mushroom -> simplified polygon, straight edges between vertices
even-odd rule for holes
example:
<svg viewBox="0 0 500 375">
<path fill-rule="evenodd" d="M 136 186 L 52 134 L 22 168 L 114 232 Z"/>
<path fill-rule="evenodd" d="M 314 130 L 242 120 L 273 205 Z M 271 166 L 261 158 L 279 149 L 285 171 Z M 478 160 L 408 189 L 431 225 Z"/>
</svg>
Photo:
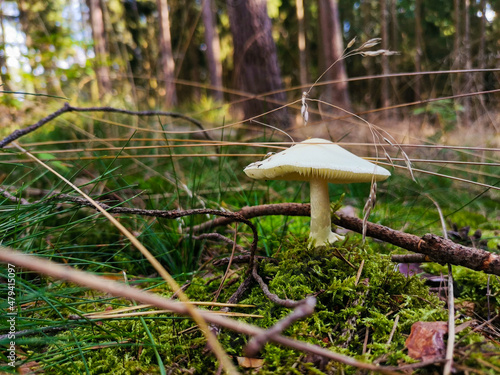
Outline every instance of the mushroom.
<svg viewBox="0 0 500 375">
<path fill-rule="evenodd" d="M 331 220 L 330 203 L 328 189 L 328 183 L 348 183 L 382 181 L 390 177 L 390 172 L 353 154 L 330 141 L 317 138 L 313 138 L 294 145 L 288 149 L 275 154 L 261 161 L 255 162 L 247 166 L 244 171 L 248 176 L 255 179 L 270 180 L 309 181 L 310 185 L 311 219 L 310 234 L 309 238 L 311 246 L 319 247 L 345 238 L 331 231 Z"/>
</svg>

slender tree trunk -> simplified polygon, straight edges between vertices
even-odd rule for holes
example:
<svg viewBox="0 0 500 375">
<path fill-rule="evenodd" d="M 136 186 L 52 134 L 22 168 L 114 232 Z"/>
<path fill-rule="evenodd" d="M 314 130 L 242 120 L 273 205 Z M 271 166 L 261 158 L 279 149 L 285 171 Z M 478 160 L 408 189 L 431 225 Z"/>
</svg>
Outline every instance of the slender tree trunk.
<svg viewBox="0 0 500 375">
<path fill-rule="evenodd" d="M 29 5 L 26 0 L 19 0 L 18 4 L 19 14 L 19 19 L 22 31 L 25 36 L 25 44 L 28 51 L 32 51 L 34 48 L 32 35 L 31 30 L 32 29 L 30 9 Z M 41 82 L 38 80 L 34 80 L 30 81 L 27 81 L 25 85 L 26 89 L 29 91 L 39 92 Z M 37 56 L 30 52 L 27 57 L 29 65 L 32 71 L 37 66 L 36 59 Z"/>
<path fill-rule="evenodd" d="M 304 20 L 304 0 L 296 0 L 296 8 L 298 24 L 298 37 L 299 59 L 299 74 L 300 84 L 303 88 L 307 85 L 308 81 L 307 75 L 306 42 L 306 38 Z"/>
<path fill-rule="evenodd" d="M 243 104 L 244 118 L 251 118 L 272 110 L 286 103 L 286 95 L 281 91 L 283 87 L 278 63 L 276 47 L 272 38 L 271 21 L 267 13 L 267 0 L 227 0 L 227 5 L 234 48 L 234 77 L 239 89 L 249 94 L 254 95 L 262 94 L 274 91 L 280 91 L 272 95 L 268 95 L 260 99 L 246 100 Z M 286 109 L 280 109 L 260 118 L 265 121 L 281 128 L 286 128 L 290 125 Z"/>
<path fill-rule="evenodd" d="M 367 37 L 368 40 L 377 36 L 372 33 L 375 27 L 375 23 L 373 19 L 372 5 L 372 1 L 365 1 L 360 3 L 360 10 L 361 18 L 363 21 L 363 31 Z M 379 95 L 378 82 L 375 86 L 375 80 L 371 79 L 365 80 L 365 87 L 363 101 L 366 105 L 367 108 L 376 108 L 376 101 Z M 372 76 L 375 74 L 374 63 L 375 59 L 362 59 L 361 62 L 365 69 L 367 76 Z"/>
<path fill-rule="evenodd" d="M 486 0 L 481 0 L 480 5 L 481 12 L 480 33 L 480 38 L 478 56 L 478 61 L 477 65 L 479 69 L 485 69 L 486 65 L 486 53 L 485 49 L 486 29 Z M 476 85 L 478 91 L 483 91 L 485 88 L 485 72 L 481 72 L 475 75 L 476 79 Z M 485 108 L 485 99 L 484 95 L 480 95 L 479 99 L 484 110 Z"/>
<path fill-rule="evenodd" d="M 452 67 L 455 68 L 461 66 L 461 55 L 460 50 L 461 32 L 461 17 L 460 4 L 460 0 L 454 0 L 454 24 L 455 28 L 453 58 L 454 56 Z"/>
<path fill-rule="evenodd" d="M 455 31 L 452 56 L 453 57 L 451 67 L 453 69 L 460 69 L 462 65 L 461 40 L 461 21 L 460 0 L 453 0 L 454 14 L 454 20 Z M 463 80 L 460 74 L 454 74 L 451 79 L 452 89 L 453 94 L 460 94 Z M 459 123 L 462 122 L 462 117 L 460 113 L 457 113 L 457 118 Z"/>
<path fill-rule="evenodd" d="M 391 30 L 391 36 L 390 38 L 391 42 L 390 49 L 395 51 L 399 51 L 399 45 L 398 30 L 399 28 L 397 15 L 398 13 L 397 0 L 390 0 Z M 399 102 L 398 77 L 392 77 L 390 80 L 393 95 L 392 104 L 398 104 Z M 398 70 L 397 59 L 393 58 L 389 60 L 389 67 L 391 72 L 397 72 Z M 392 110 L 393 115 L 397 115 L 398 109 Z"/>
<path fill-rule="evenodd" d="M 202 15 L 205 28 L 205 40 L 207 48 L 206 53 L 207 62 L 211 83 L 211 85 L 217 88 L 222 88 L 223 84 L 222 79 L 222 66 L 220 56 L 220 44 L 218 35 L 216 29 L 216 23 L 215 14 L 213 10 L 213 5 L 212 0 L 202 0 Z M 221 101 L 223 100 L 223 93 L 220 89 L 213 91 L 213 95 L 216 100 Z"/>
<path fill-rule="evenodd" d="M 486 40 L 486 0 L 481 0 L 480 4 L 481 10 L 480 36 L 480 41 L 478 55 L 478 67 L 481 69 L 485 69 L 486 65 L 485 38 Z M 484 75 L 483 73 L 479 75 L 482 78 L 479 82 L 479 89 L 481 92 L 484 88 Z"/>
<path fill-rule="evenodd" d="M 398 30 L 397 9 L 397 0 L 389 0 L 391 1 L 391 5 L 390 9 L 391 17 L 391 49 L 396 50 L 398 49 Z"/>
<path fill-rule="evenodd" d="M 172 50 L 169 15 L 168 5 L 167 0 L 157 0 L 157 4 L 159 16 L 160 34 L 160 47 L 161 75 L 164 82 L 165 105 L 167 109 L 175 105 L 177 101 L 175 86 L 175 65 Z"/>
<path fill-rule="evenodd" d="M 323 69 L 326 69 L 336 62 L 328 71 L 325 76 L 327 81 L 338 81 L 338 83 L 328 85 L 326 91 L 322 96 L 327 102 L 349 111 L 351 107 L 350 99 L 348 89 L 345 61 L 341 59 L 344 49 L 342 31 L 338 6 L 338 0 L 319 0 L 319 24 L 320 28 Z M 332 114 L 344 114 L 344 112 L 328 111 Z"/>
<path fill-rule="evenodd" d="M 472 61 L 470 41 L 470 0 L 465 0 L 464 3 L 464 43 L 464 48 L 465 70 L 472 70 Z M 467 95 L 464 99 L 464 125 L 468 127 L 470 124 L 472 116 L 471 110 L 472 110 L 471 102 L 471 98 Z M 472 78 L 471 73 L 465 73 L 465 83 L 463 89 L 464 92 L 467 93 L 472 91 Z"/>
<path fill-rule="evenodd" d="M 423 42 L 423 38 L 422 19 L 421 13 L 422 9 L 422 0 L 416 0 L 415 5 L 415 30 L 416 40 L 415 63 L 415 71 L 418 73 L 422 73 Z M 422 76 L 418 74 L 415 79 L 414 91 L 416 100 L 421 100 L 421 88 Z"/>
<path fill-rule="evenodd" d="M 6 64 L 6 57 L 3 52 L 0 56 L 0 89 L 5 91 L 10 90 L 8 82 L 9 81 L 8 76 L 8 68 Z M 0 40 L 0 50 L 5 51 L 6 49 L 5 31 L 4 22 L 4 17 L 2 8 L 0 2 L 0 31 L 1 35 Z"/>
<path fill-rule="evenodd" d="M 386 0 L 380 0 L 381 27 L 382 49 L 388 50 L 389 43 L 388 20 L 388 13 Z M 381 105 L 383 108 L 390 106 L 389 89 L 389 80 L 386 78 L 382 78 L 381 87 Z M 388 75 L 390 72 L 388 56 L 382 55 L 381 59 L 382 71 L 382 75 Z M 384 118 L 387 119 L 387 111 L 384 111 Z"/>
<path fill-rule="evenodd" d="M 99 91 L 99 96 L 102 97 L 107 93 L 111 93 L 112 86 L 111 84 L 110 73 L 107 61 L 108 55 L 106 44 L 104 21 L 102 5 L 101 0 L 89 0 L 90 20 L 94 43 L 94 48 L 96 63 L 96 72 Z"/>
</svg>

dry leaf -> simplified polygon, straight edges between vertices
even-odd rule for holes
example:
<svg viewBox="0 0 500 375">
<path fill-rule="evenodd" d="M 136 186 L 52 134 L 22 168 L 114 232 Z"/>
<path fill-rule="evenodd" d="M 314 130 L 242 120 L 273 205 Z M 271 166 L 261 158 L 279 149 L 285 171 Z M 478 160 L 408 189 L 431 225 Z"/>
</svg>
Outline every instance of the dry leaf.
<svg viewBox="0 0 500 375">
<path fill-rule="evenodd" d="M 244 357 L 237 357 L 238 364 L 240 367 L 247 368 L 259 368 L 263 366 L 264 360 L 263 359 Z"/>
<path fill-rule="evenodd" d="M 417 322 L 412 325 L 410 335 L 406 340 L 405 344 L 408 349 L 409 356 L 415 359 L 424 361 L 444 358 L 446 350 L 446 345 L 444 337 L 448 330 L 447 322 L 440 321 L 436 322 Z"/>
</svg>

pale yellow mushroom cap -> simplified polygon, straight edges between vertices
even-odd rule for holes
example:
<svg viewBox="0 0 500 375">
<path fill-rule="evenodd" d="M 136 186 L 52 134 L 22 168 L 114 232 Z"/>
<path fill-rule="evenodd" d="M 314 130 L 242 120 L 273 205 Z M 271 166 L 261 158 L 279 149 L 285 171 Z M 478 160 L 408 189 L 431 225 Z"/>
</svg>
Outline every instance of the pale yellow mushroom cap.
<svg viewBox="0 0 500 375">
<path fill-rule="evenodd" d="M 255 179 L 276 180 L 309 181 L 313 179 L 322 179 L 332 183 L 349 183 L 366 182 L 386 180 L 390 175 L 389 171 L 357 156 L 328 140 L 313 138 L 297 144 L 284 151 L 275 154 L 264 160 L 253 163 L 247 166 L 244 171 L 248 176 Z"/>
</svg>

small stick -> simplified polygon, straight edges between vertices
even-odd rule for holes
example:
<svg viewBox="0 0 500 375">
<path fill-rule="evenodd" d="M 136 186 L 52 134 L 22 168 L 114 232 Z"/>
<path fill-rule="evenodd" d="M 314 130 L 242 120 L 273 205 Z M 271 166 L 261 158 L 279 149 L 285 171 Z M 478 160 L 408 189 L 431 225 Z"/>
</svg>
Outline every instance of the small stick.
<svg viewBox="0 0 500 375">
<path fill-rule="evenodd" d="M 174 112 L 156 111 L 134 111 L 110 107 L 88 107 L 84 108 L 71 106 L 67 101 L 63 106 L 63 107 L 47 116 L 36 123 L 29 126 L 23 129 L 18 129 L 0 141 L 0 148 L 2 148 L 21 137 L 34 131 L 63 114 L 67 112 L 111 112 L 139 116 L 167 116 L 175 118 L 180 118 L 190 122 L 200 129 L 200 130 L 208 140 L 213 140 L 207 132 L 207 131 L 199 121 L 193 118 L 183 114 Z"/>
<path fill-rule="evenodd" d="M 353 314 L 348 320 L 345 325 L 345 327 L 342 331 L 342 336 L 347 336 L 346 341 L 342 345 L 343 348 L 347 348 L 351 342 L 353 334 L 356 329 L 356 322 L 357 316 Z M 352 308 L 363 304 L 367 296 L 369 291 L 368 287 L 369 283 L 369 279 L 366 279 L 361 282 L 367 287 L 365 291 L 352 303 Z M 358 271 L 358 274 L 360 277 L 364 262 L 363 260 Z M 357 279 L 354 285 L 358 285 L 359 279 L 357 275 Z"/>
<path fill-rule="evenodd" d="M 213 232 L 215 233 L 206 233 L 191 237 L 195 240 L 209 240 L 220 241 L 224 242 L 229 245 L 233 246 L 238 252 L 245 253 L 248 251 L 241 246 L 237 244 L 232 240 L 224 236 L 219 233 Z"/>
<path fill-rule="evenodd" d="M 213 302 L 216 302 L 222 290 L 225 281 L 228 276 L 234 255 L 236 247 L 236 242 L 238 230 L 238 225 L 236 222 L 233 243 L 232 251 L 231 253 L 229 262 L 227 266 L 226 272 L 225 272 L 221 281 L 218 289 L 214 297 Z"/>
<path fill-rule="evenodd" d="M 290 308 L 294 308 L 300 305 L 305 303 L 305 300 L 298 301 L 287 299 L 282 299 L 275 294 L 271 293 L 268 287 L 260 276 L 257 271 L 258 264 L 254 262 L 254 266 L 252 272 L 253 277 L 257 282 L 268 299 L 277 304 L 284 307 Z"/>
<path fill-rule="evenodd" d="M 452 265 L 448 263 L 448 331 L 448 336 L 445 359 L 446 361 L 443 370 L 443 375 L 450 375 L 452 371 L 453 365 L 453 358 L 455 342 L 455 316 L 454 299 L 453 282 Z M 433 202 L 437 209 L 442 227 L 443 235 L 444 239 L 448 241 L 448 233 L 446 227 L 446 223 L 442 212 L 438 203 L 428 194 L 425 195 Z"/>
<path fill-rule="evenodd" d="M 390 345 L 391 342 L 395 332 L 398 325 L 399 317 L 401 316 L 397 315 L 396 315 L 391 332 L 390 333 L 387 343 L 387 345 Z"/>
<path fill-rule="evenodd" d="M 296 321 L 312 314 L 316 305 L 316 297 L 310 296 L 303 300 L 303 303 L 297 306 L 290 314 L 262 333 L 253 337 L 248 343 L 244 350 L 245 355 L 249 357 L 254 357 L 270 339 L 272 337 L 280 334 L 287 328 Z"/>
<path fill-rule="evenodd" d="M 235 264 L 249 263 L 250 259 L 250 255 L 240 255 L 234 257 L 232 263 Z M 280 264 L 278 260 L 274 258 L 263 256 L 256 256 L 254 260 L 268 262 L 276 264 Z M 218 266 L 222 266 L 226 265 L 230 261 L 228 257 L 225 258 L 217 259 L 213 261 L 213 265 Z"/>
<path fill-rule="evenodd" d="M 6 198 L 10 201 L 15 203 L 19 203 L 22 205 L 28 205 L 30 204 L 26 199 L 22 198 L 18 198 L 13 195 L 5 189 L 4 189 L 0 187 L 0 195 L 4 196 Z"/>
<path fill-rule="evenodd" d="M 369 336 L 369 326 L 366 326 L 365 331 L 365 337 L 364 339 L 362 352 L 363 356 L 365 353 L 366 355 L 368 342 Z"/>
<path fill-rule="evenodd" d="M 416 263 L 431 262 L 431 260 L 428 256 L 421 254 L 395 254 L 391 256 L 391 261 L 397 263 Z"/>
</svg>

